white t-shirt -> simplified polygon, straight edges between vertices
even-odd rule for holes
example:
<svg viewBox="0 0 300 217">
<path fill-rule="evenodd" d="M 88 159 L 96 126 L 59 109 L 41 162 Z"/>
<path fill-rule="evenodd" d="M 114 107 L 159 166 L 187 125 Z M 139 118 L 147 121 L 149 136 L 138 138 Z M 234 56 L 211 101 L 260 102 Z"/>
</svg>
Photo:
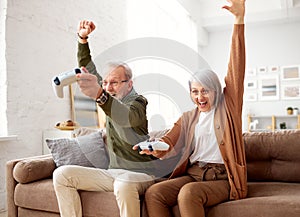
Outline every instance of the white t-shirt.
<svg viewBox="0 0 300 217">
<path fill-rule="evenodd" d="M 214 117 L 215 109 L 213 109 L 207 112 L 201 112 L 199 118 L 198 122 L 195 127 L 195 133 L 193 143 L 194 141 L 194 150 L 191 156 L 190 157 L 190 163 L 194 163 L 198 161 L 209 163 L 222 163 L 223 165 L 223 161 L 218 145 L 214 129 Z"/>
</svg>

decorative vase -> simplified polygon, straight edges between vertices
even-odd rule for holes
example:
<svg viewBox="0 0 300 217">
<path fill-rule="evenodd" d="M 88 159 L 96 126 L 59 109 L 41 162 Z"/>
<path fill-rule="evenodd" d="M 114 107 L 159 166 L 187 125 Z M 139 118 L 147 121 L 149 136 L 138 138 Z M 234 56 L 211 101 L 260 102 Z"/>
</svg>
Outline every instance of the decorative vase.
<svg viewBox="0 0 300 217">
<path fill-rule="evenodd" d="M 287 113 L 288 115 L 292 115 L 293 113 L 293 108 L 292 107 L 288 107 L 287 109 Z"/>
</svg>

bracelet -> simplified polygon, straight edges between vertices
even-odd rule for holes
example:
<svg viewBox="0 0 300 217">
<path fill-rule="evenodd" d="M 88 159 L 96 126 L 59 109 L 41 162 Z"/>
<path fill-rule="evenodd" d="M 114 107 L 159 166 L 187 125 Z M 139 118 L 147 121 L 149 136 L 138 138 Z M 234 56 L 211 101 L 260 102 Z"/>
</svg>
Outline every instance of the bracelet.
<svg viewBox="0 0 300 217">
<path fill-rule="evenodd" d="M 77 34 L 79 38 L 84 40 L 88 39 L 88 36 L 84 37 L 80 36 L 80 34 L 78 32 Z"/>
</svg>

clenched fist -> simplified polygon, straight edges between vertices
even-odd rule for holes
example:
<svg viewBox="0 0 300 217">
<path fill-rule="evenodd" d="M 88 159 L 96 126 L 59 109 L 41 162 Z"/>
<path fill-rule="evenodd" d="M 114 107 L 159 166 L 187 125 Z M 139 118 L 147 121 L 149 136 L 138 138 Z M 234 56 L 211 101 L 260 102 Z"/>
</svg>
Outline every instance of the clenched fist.
<svg viewBox="0 0 300 217">
<path fill-rule="evenodd" d="M 96 27 L 94 23 L 91 21 L 85 20 L 83 20 L 79 22 L 78 28 L 77 32 L 82 39 L 86 39 L 89 34 L 94 31 Z"/>
</svg>

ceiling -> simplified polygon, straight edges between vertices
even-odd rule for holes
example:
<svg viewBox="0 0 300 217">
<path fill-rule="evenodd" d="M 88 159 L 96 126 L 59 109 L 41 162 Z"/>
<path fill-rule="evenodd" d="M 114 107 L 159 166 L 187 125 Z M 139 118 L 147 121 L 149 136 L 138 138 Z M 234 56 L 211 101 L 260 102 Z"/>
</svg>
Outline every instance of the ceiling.
<svg viewBox="0 0 300 217">
<path fill-rule="evenodd" d="M 281 23 L 300 22 L 300 0 L 246 0 L 246 13 L 245 22 L 249 25 L 268 25 L 270 24 Z M 197 23 L 198 27 L 204 28 L 202 29 L 207 32 L 216 31 L 231 26 L 233 17 L 225 10 L 221 8 L 224 4 L 228 4 L 226 0 L 177 0 L 188 12 Z"/>
</svg>

